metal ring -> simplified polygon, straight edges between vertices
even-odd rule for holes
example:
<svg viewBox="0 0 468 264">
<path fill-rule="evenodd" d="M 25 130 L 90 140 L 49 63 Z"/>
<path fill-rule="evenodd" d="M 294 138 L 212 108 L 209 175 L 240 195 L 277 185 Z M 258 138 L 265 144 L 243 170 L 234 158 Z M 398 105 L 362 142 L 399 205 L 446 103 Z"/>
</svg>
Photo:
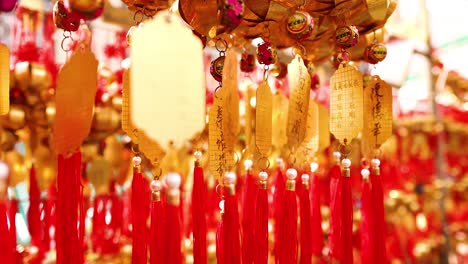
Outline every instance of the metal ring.
<svg viewBox="0 0 468 264">
<path fill-rule="evenodd" d="M 218 52 L 226 52 L 228 47 L 228 46 L 227 42 L 223 39 L 217 39 L 215 43 L 215 47 Z M 220 45 L 224 45 L 224 47 L 222 46 Z"/>
<path fill-rule="evenodd" d="M 131 147 L 131 151 L 136 154 L 139 154 L 139 152 L 140 154 L 139 149 L 137 144 L 132 144 Z"/>
<path fill-rule="evenodd" d="M 137 25 L 143 21 L 145 15 L 143 10 L 139 9 L 134 13 L 133 20 L 135 23 Z M 141 15 L 138 18 L 140 19 L 137 19 L 137 15 Z"/>
<path fill-rule="evenodd" d="M 162 167 L 161 169 L 158 165 L 158 167 L 153 168 L 152 174 L 153 172 L 153 177 L 156 179 L 160 179 L 160 178 L 162 174 Z"/>
<path fill-rule="evenodd" d="M 215 186 L 215 190 L 219 198 L 222 200 L 224 199 L 223 189 L 223 185 L 218 183 L 216 187 Z"/>
<path fill-rule="evenodd" d="M 221 84 L 214 90 L 214 97 L 217 99 L 219 99 L 217 95 L 218 92 L 221 87 L 222 87 Z"/>
<path fill-rule="evenodd" d="M 72 43 L 73 43 L 73 39 L 70 37 L 66 37 L 62 39 L 61 43 L 61 47 L 63 51 L 68 52 L 72 50 L 71 45 L 67 48 L 66 49 L 64 45 L 66 40 L 70 40 L 71 42 Z"/>
<path fill-rule="evenodd" d="M 270 165 L 270 162 L 268 158 L 266 157 L 261 157 L 257 160 L 257 164 L 260 164 L 262 160 L 263 161 L 266 161 L 266 167 L 263 168 L 261 167 L 258 168 L 262 171 L 267 171 L 265 170 L 269 169 Z"/>
<path fill-rule="evenodd" d="M 72 35 L 71 31 L 63 31 L 63 37 L 66 38 L 71 38 L 72 36 Z"/>
</svg>

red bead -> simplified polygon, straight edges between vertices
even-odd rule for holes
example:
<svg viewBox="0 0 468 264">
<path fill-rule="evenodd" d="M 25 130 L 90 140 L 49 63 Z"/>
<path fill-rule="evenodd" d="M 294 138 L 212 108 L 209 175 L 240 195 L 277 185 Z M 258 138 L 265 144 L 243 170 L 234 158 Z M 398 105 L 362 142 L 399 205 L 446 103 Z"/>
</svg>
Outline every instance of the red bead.
<svg viewBox="0 0 468 264">
<path fill-rule="evenodd" d="M 276 60 L 277 54 L 276 49 L 273 48 L 269 42 L 265 42 L 260 44 L 259 43 L 257 50 L 257 58 L 260 64 L 268 65 L 273 64 L 277 61 Z"/>
<path fill-rule="evenodd" d="M 365 53 L 365 61 L 371 64 L 376 64 L 381 61 L 383 61 L 386 57 L 387 53 L 387 49 L 386 48 L 383 44 L 378 43 L 376 44 L 372 44 L 366 48 Z"/>
<path fill-rule="evenodd" d="M 250 54 L 245 52 L 245 53 L 242 54 L 240 63 L 240 67 L 241 71 L 246 72 L 253 72 L 255 68 L 255 59 L 254 55 Z"/>
<path fill-rule="evenodd" d="M 16 0 L 1 0 L 0 3 L 0 12 L 8 12 L 12 11 L 15 7 L 17 2 Z"/>
<path fill-rule="evenodd" d="M 356 27 L 354 26 L 342 26 L 338 27 L 335 33 L 336 45 L 341 48 L 348 48 L 352 47 L 356 45 L 359 39 L 359 33 Z"/>
<path fill-rule="evenodd" d="M 67 9 L 64 4 L 63 1 L 57 1 L 54 6 L 53 11 L 53 17 L 54 23 L 57 28 L 63 29 L 63 30 L 72 32 L 77 31 L 80 25 L 80 17 L 76 14 L 67 10 Z"/>
<path fill-rule="evenodd" d="M 222 73 L 224 65 L 225 57 L 226 56 L 220 56 L 211 62 L 210 71 L 211 74 L 216 81 L 221 82 L 222 80 Z"/>
</svg>

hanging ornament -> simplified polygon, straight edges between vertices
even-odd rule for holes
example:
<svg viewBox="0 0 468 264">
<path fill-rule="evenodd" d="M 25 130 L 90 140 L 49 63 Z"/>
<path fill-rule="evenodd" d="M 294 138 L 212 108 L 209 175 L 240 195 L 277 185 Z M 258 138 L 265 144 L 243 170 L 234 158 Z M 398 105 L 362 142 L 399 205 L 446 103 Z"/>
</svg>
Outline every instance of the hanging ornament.
<svg viewBox="0 0 468 264">
<path fill-rule="evenodd" d="M 223 230 L 223 262 L 219 263 L 234 264 L 241 264 L 241 243 L 240 238 L 241 238 L 239 218 L 238 201 L 236 193 L 235 185 L 236 181 L 236 176 L 234 172 L 228 171 L 230 172 L 225 173 L 223 181 L 224 191 L 225 195 L 224 199 Z"/>
<path fill-rule="evenodd" d="M 193 234 L 194 240 L 193 251 L 194 263 L 207 263 L 207 238 L 206 203 L 206 187 L 204 177 L 203 167 L 201 166 L 202 156 L 202 152 L 197 150 L 194 154 L 195 160 L 194 169 L 194 173 L 192 197 L 192 204 L 193 226 Z"/>
<path fill-rule="evenodd" d="M 244 4 L 242 0 L 223 0 L 221 2 L 220 17 L 221 15 L 220 24 L 220 29 L 217 30 L 220 32 L 228 32 L 236 28 L 242 21 L 244 10 Z"/>
<path fill-rule="evenodd" d="M 288 18 L 286 26 L 288 33 L 298 40 L 303 40 L 311 36 L 314 28 L 314 21 L 311 15 L 308 13 L 304 11 L 300 10 L 297 10 Z"/>
<path fill-rule="evenodd" d="M 10 55 L 8 47 L 2 43 L 0 43 L 0 115 L 4 115 L 8 113 L 10 109 L 10 101 L 9 97 L 10 93 L 10 71 L 9 67 L 10 63 L 9 61 Z"/>
<path fill-rule="evenodd" d="M 366 48 L 365 53 L 365 61 L 371 64 L 377 64 L 377 63 L 382 61 L 386 58 L 387 52 L 385 45 L 378 43 L 373 43 Z"/>
<path fill-rule="evenodd" d="M 273 97 L 272 118 L 273 119 L 272 124 L 273 129 L 272 130 L 272 142 L 273 146 L 277 149 L 281 149 L 287 142 L 288 138 L 287 137 L 287 129 L 286 131 L 288 119 L 287 115 L 288 115 L 289 102 L 287 97 L 281 92 L 277 91 Z"/>
<path fill-rule="evenodd" d="M 166 243 L 165 262 L 162 263 L 168 263 L 181 264 L 183 263 L 181 243 L 182 239 L 181 220 L 180 212 L 181 212 L 180 208 L 181 204 L 180 194 L 181 176 L 176 173 L 171 173 L 166 176 L 166 183 L 168 187 L 167 194 L 167 200 L 166 210 L 165 233 L 164 242 Z"/>
<path fill-rule="evenodd" d="M 90 20 L 94 19 L 102 15 L 104 9 L 104 5 L 105 1 L 103 0 L 65 0 L 65 7 L 73 13 L 77 14 L 81 19 Z"/>
<path fill-rule="evenodd" d="M 149 244 L 150 252 L 150 264 L 160 264 L 164 263 L 164 240 L 162 239 L 164 236 L 164 212 L 163 203 L 161 197 L 162 184 L 158 177 L 154 177 L 150 184 L 150 188 L 152 193 L 151 197 L 150 230 Z"/>
<path fill-rule="evenodd" d="M 80 17 L 75 13 L 69 11 L 65 6 L 63 2 L 63 0 L 58 0 L 55 4 L 53 8 L 53 17 L 54 23 L 56 27 L 64 30 L 65 31 L 73 32 L 77 31 L 80 25 Z"/>
<path fill-rule="evenodd" d="M 239 105 L 238 80 L 238 66 L 237 55 L 234 49 L 230 48 L 226 53 L 226 57 L 222 73 L 222 83 L 223 89 L 226 93 L 226 104 L 227 110 L 226 115 L 227 119 L 226 136 L 226 141 L 228 145 L 228 148 L 232 151 L 237 140 L 240 129 Z"/>
<path fill-rule="evenodd" d="M 17 0 L 2 0 L 0 3 L 0 12 L 10 12 L 15 8 L 17 4 Z"/>
<path fill-rule="evenodd" d="M 280 263 L 291 263 L 289 264 L 297 263 L 298 246 L 297 227 L 298 218 L 297 211 L 296 184 L 297 171 L 293 168 L 289 168 L 286 172 L 287 177 L 286 186 L 282 203 L 279 230 L 279 250 L 277 260 Z"/>
<path fill-rule="evenodd" d="M 359 39 L 359 32 L 357 28 L 353 25 L 349 26 L 341 26 L 336 29 L 335 34 L 336 45 L 341 48 L 348 48 L 352 47 L 356 45 Z"/>
<path fill-rule="evenodd" d="M 318 103 L 314 100 L 310 100 L 308 109 L 306 129 L 303 143 L 302 144 L 307 152 L 308 156 L 314 156 L 317 152 L 319 148 L 319 116 Z"/>
<path fill-rule="evenodd" d="M 273 47 L 272 46 L 270 42 L 266 41 L 258 45 L 257 50 L 257 59 L 260 64 L 266 65 L 270 65 L 275 63 L 277 58 L 277 50 Z"/>
<path fill-rule="evenodd" d="M 215 80 L 219 82 L 223 81 L 222 80 L 222 75 L 225 59 L 226 58 L 225 55 L 221 55 L 221 56 L 212 61 L 210 67 L 210 73 Z"/>
<path fill-rule="evenodd" d="M 257 90 L 256 103 L 256 128 L 255 141 L 257 149 L 260 154 L 262 161 L 266 160 L 272 143 L 272 112 L 273 96 L 270 88 L 266 78 L 260 85 Z M 263 171 L 268 164 L 259 164 L 260 167 Z"/>
<path fill-rule="evenodd" d="M 268 228 L 268 219 L 269 211 L 268 196 L 267 187 L 268 173 L 265 171 L 261 171 L 258 176 L 259 178 L 258 184 L 259 184 L 257 196 L 256 201 L 256 205 L 254 225 L 254 240 L 255 244 L 253 246 L 253 263 L 262 264 L 268 264 L 268 248 L 269 243 Z"/>
<path fill-rule="evenodd" d="M 240 68 L 242 72 L 250 73 L 254 71 L 255 67 L 255 57 L 254 55 L 247 52 L 245 52 L 241 54 Z"/>
</svg>

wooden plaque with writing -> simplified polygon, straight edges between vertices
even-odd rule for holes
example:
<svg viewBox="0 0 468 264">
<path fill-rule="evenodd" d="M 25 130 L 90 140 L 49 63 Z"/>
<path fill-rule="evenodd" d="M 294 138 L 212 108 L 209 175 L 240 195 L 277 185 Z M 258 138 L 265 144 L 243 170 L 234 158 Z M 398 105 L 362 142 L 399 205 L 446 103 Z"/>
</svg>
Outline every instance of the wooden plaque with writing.
<svg viewBox="0 0 468 264">
<path fill-rule="evenodd" d="M 273 96 L 270 88 L 266 79 L 260 85 L 257 90 L 256 103 L 256 132 L 255 136 L 256 144 L 257 148 L 261 155 L 261 156 L 266 157 L 271 147 L 272 139 L 272 112 Z"/>
</svg>

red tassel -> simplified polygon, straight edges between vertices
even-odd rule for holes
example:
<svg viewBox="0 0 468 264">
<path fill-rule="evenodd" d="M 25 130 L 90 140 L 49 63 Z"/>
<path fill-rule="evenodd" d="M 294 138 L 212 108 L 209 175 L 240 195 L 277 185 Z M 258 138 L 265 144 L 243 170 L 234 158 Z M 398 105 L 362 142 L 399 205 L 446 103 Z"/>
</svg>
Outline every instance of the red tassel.
<svg viewBox="0 0 468 264">
<path fill-rule="evenodd" d="M 204 181 L 204 177 L 203 168 L 199 164 L 199 160 L 201 157 L 201 152 L 199 156 L 197 151 L 196 153 L 197 159 L 195 163 L 194 172 L 194 179 L 192 195 L 192 204 L 193 226 L 193 237 L 194 241 L 193 250 L 194 264 L 207 264 L 207 244 L 206 235 L 207 231 L 206 222 L 206 210 L 205 203 L 207 202 L 205 197 L 206 191 L 206 186 Z"/>
<path fill-rule="evenodd" d="M 224 236 L 223 243 L 223 249 L 224 255 L 222 259 L 224 264 L 241 264 L 241 252 L 240 231 L 239 214 L 238 205 L 238 201 L 237 197 L 235 193 L 235 186 L 234 182 L 236 177 L 234 173 L 230 172 L 225 175 L 225 196 L 223 222 L 223 232 Z"/>
<path fill-rule="evenodd" d="M 163 240 L 164 234 L 164 212 L 163 205 L 161 200 L 157 201 L 153 200 L 151 204 L 151 218 L 150 237 L 149 241 L 150 245 L 150 264 L 162 264 L 166 263 L 164 259 L 164 245 L 165 241 Z"/>
<path fill-rule="evenodd" d="M 340 260 L 342 255 L 342 243 L 340 231 L 341 229 L 342 203 L 342 186 L 341 182 L 343 177 L 341 175 L 341 170 L 340 166 L 335 164 L 331 167 L 329 172 L 330 184 L 330 213 L 329 246 L 330 250 L 329 254 L 332 259 L 336 260 Z M 339 159 L 339 153 L 335 151 L 335 158 Z"/>
<path fill-rule="evenodd" d="M 385 218 L 384 203 L 382 182 L 379 168 L 380 162 L 378 159 L 374 159 L 371 161 L 372 167 L 372 172 L 370 178 L 372 187 L 373 217 L 374 221 L 374 225 L 373 235 L 374 233 L 373 242 L 375 245 L 375 255 L 374 264 L 377 260 L 380 263 L 387 264 L 386 239 L 386 229 Z"/>
<path fill-rule="evenodd" d="M 81 179 L 81 152 L 75 152 L 71 157 L 66 158 L 61 155 L 58 156 L 57 196 L 57 224 L 56 237 L 57 263 L 60 264 L 64 263 L 69 264 L 84 263 L 83 246 L 83 241 L 82 230 L 84 223 L 81 223 L 83 212 L 83 203 Z"/>
<path fill-rule="evenodd" d="M 259 188 L 257 193 L 256 204 L 255 216 L 254 237 L 254 242 L 251 246 L 254 247 L 254 255 L 253 264 L 268 264 L 268 219 L 269 211 L 268 204 L 267 181 L 267 172 L 263 171 L 259 173 L 260 182 L 259 180 Z"/>
<path fill-rule="evenodd" d="M 369 181 L 369 170 L 363 169 L 361 173 L 363 177 L 362 189 L 361 206 L 361 216 L 362 218 L 360 227 L 361 229 L 361 264 L 373 264 L 375 251 L 374 243 L 372 240 L 373 233 L 372 212 L 373 207 L 371 189 L 371 185 Z"/>
<path fill-rule="evenodd" d="M 217 264 L 224 264 L 224 215 L 223 208 L 221 208 L 222 212 L 221 211 L 222 217 L 222 219 L 217 229 L 216 238 L 216 252 Z"/>
<path fill-rule="evenodd" d="M 118 241 L 118 234 L 119 232 L 116 226 L 113 212 L 112 208 L 119 205 L 113 203 L 113 197 L 109 195 L 102 194 L 95 197 L 93 208 L 94 208 L 93 221 L 93 228 L 92 232 L 91 237 L 93 244 L 93 250 L 101 254 L 114 254 L 118 253 L 119 245 L 116 241 Z M 111 217 L 109 222 L 108 218 L 109 213 Z"/>
<path fill-rule="evenodd" d="M 280 226 L 279 235 L 279 255 L 276 263 L 285 264 L 297 264 L 297 251 L 298 247 L 297 228 L 298 217 L 297 214 L 297 199 L 296 195 L 295 188 L 297 173 L 298 172 L 294 169 L 291 168 L 287 170 L 287 175 L 288 179 L 286 183 L 286 188 L 283 199 L 283 204 L 281 210 Z"/>
<path fill-rule="evenodd" d="M 180 191 L 181 179 L 180 175 L 174 173 L 167 176 L 167 185 L 169 186 L 166 210 L 166 215 L 165 242 L 167 246 L 164 262 L 174 264 L 179 264 L 183 263 L 181 247 L 182 238 L 181 227 L 180 204 Z"/>
<path fill-rule="evenodd" d="M 245 190 L 243 202 L 242 222 L 243 244 L 243 264 L 250 264 L 253 262 L 255 250 L 254 252 L 255 245 L 254 236 L 254 221 L 253 221 L 255 213 L 255 205 L 256 205 L 254 201 L 256 196 L 257 188 L 255 181 L 255 178 L 252 174 L 250 169 L 251 165 L 247 168 L 247 173 L 245 179 Z"/>
<path fill-rule="evenodd" d="M 29 199 L 30 203 L 28 211 L 28 222 L 29 230 L 31 237 L 32 245 L 36 246 L 40 248 L 42 239 L 41 236 L 41 231 L 40 208 L 40 191 L 38 187 L 34 165 L 31 166 L 30 173 L 30 178 Z"/>
<path fill-rule="evenodd" d="M 322 257 L 322 253 L 324 241 L 324 236 L 322 226 L 321 204 L 320 181 L 319 177 L 317 175 L 313 175 L 312 182 L 311 191 L 312 199 L 311 197 L 312 202 L 311 207 L 312 207 L 311 211 L 312 211 L 311 215 L 312 235 L 312 255 L 320 258 Z"/>
<path fill-rule="evenodd" d="M 310 179 L 308 174 L 304 174 L 301 176 L 302 186 L 300 193 L 300 264 L 310 264 L 312 260 L 312 240 L 313 238 L 311 222 L 311 215 L 310 196 L 309 183 Z"/>
<path fill-rule="evenodd" d="M 276 172 L 275 178 L 273 198 L 273 208 L 274 230 L 274 242 L 275 240 L 274 249 L 274 254 L 277 260 L 279 259 L 279 242 L 280 240 L 279 235 L 279 231 L 281 228 L 280 223 L 281 213 L 281 209 L 283 201 L 283 198 L 285 190 L 285 178 L 283 174 L 283 169 L 284 163 L 280 158 L 276 162 L 278 168 Z"/>
<path fill-rule="evenodd" d="M 9 264 L 16 264 L 16 236 L 15 219 L 14 217 L 16 213 L 16 203 L 11 203 L 9 209 L 8 201 L 0 201 L 0 235 L 2 239 L 0 239 L 0 260 L 2 260 L 2 263 Z M 15 210 L 15 214 L 11 213 Z"/>
<path fill-rule="evenodd" d="M 132 183 L 132 194 L 131 198 L 132 216 L 132 264 L 143 264 L 147 263 L 147 236 L 148 230 L 146 220 L 147 222 L 146 201 L 147 197 L 145 189 L 147 188 L 147 181 L 144 179 L 139 167 L 141 162 L 141 158 L 137 156 L 134 159 L 134 167 Z"/>
<path fill-rule="evenodd" d="M 350 168 L 351 163 L 349 159 L 343 159 L 344 169 L 343 167 L 342 186 L 342 201 L 343 205 L 342 212 L 342 222 L 341 237 L 343 244 L 343 251 L 341 264 L 353 264 L 353 242 L 352 244 L 353 236 L 353 204 L 352 189 L 350 173 Z"/>
</svg>

